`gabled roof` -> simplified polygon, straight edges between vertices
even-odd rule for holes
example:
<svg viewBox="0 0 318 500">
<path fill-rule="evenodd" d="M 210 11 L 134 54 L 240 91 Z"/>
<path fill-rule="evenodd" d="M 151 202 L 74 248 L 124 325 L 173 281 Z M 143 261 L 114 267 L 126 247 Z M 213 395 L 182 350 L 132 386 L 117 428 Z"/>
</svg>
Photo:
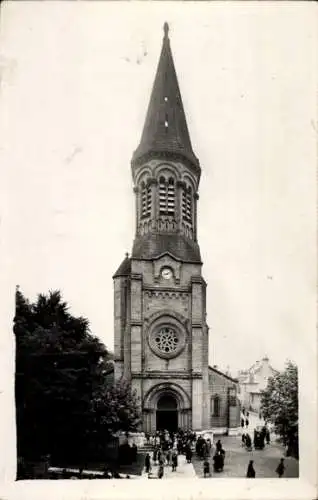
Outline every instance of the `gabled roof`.
<svg viewBox="0 0 318 500">
<path fill-rule="evenodd" d="M 117 277 L 128 276 L 131 274 L 131 258 L 128 257 L 128 253 L 125 258 L 120 265 L 116 272 L 113 276 L 113 278 Z"/>
<path fill-rule="evenodd" d="M 133 155 L 132 164 L 134 165 L 137 161 L 150 154 L 158 156 L 165 156 L 169 153 L 183 157 L 190 162 L 200 172 L 199 162 L 194 153 L 192 148 L 180 91 L 172 55 L 170 45 L 170 41 L 168 35 L 169 28 L 167 23 L 164 24 L 164 35 L 161 53 L 156 74 L 140 143 Z"/>
<path fill-rule="evenodd" d="M 214 372 L 219 375 L 237 384 L 238 382 L 238 380 L 233 378 L 230 376 L 224 373 L 213 367 L 210 366 L 208 367 L 210 371 Z"/>
</svg>

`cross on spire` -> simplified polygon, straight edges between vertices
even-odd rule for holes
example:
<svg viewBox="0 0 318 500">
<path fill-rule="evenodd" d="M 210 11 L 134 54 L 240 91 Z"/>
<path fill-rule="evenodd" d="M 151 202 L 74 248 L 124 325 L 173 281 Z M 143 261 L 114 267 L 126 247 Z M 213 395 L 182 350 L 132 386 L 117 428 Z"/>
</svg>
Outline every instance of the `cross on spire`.
<svg viewBox="0 0 318 500">
<path fill-rule="evenodd" d="M 168 38 L 169 28 L 169 26 L 167 22 L 165 22 L 163 27 L 164 33 L 165 38 Z"/>
</svg>

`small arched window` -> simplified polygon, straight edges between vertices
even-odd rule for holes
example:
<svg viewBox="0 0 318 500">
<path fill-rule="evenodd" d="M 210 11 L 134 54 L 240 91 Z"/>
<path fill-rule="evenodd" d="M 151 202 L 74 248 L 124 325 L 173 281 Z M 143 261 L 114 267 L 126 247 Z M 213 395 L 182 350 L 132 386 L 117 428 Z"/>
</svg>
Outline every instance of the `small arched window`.
<svg viewBox="0 0 318 500">
<path fill-rule="evenodd" d="M 174 215 L 175 211 L 175 186 L 174 179 L 170 177 L 168 181 L 163 177 L 160 177 L 159 182 L 159 207 L 160 215 Z"/>
<path fill-rule="evenodd" d="M 216 395 L 212 397 L 211 404 L 211 413 L 213 417 L 219 417 L 220 415 L 220 397 L 217 395 Z"/>
</svg>

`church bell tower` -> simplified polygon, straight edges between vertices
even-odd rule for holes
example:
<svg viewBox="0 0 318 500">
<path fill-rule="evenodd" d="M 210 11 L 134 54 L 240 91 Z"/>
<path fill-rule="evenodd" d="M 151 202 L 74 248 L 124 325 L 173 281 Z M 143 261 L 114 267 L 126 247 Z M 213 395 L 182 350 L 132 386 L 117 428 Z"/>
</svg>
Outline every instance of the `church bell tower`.
<svg viewBox="0 0 318 500">
<path fill-rule="evenodd" d="M 209 427 L 210 417 L 208 367 L 208 328 L 206 322 L 206 285 L 201 273 L 202 265 L 197 236 L 197 213 L 198 191 L 201 170 L 199 162 L 193 151 L 170 45 L 168 26 L 165 22 L 162 48 L 144 126 L 139 144 L 132 157 L 131 168 L 136 204 L 136 229 L 131 256 L 127 255 L 114 276 L 115 378 L 125 377 L 130 380 L 140 399 L 144 431 L 152 432 L 161 428 L 173 430 L 180 428 L 198 430 Z"/>
</svg>

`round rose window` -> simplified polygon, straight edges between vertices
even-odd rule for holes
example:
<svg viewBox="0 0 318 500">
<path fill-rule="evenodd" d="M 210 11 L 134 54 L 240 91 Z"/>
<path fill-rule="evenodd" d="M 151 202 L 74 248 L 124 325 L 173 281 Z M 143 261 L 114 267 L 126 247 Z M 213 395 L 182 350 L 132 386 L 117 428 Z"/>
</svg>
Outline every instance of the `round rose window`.
<svg viewBox="0 0 318 500">
<path fill-rule="evenodd" d="M 157 348 L 160 351 L 167 354 L 169 353 L 173 353 L 177 350 L 179 341 L 178 335 L 174 329 L 169 327 L 164 327 L 156 334 L 154 340 Z"/>
<path fill-rule="evenodd" d="M 178 356 L 185 346 L 186 344 L 186 332 L 183 326 L 173 318 L 167 318 L 167 322 L 163 322 L 161 317 L 159 322 L 155 321 L 151 326 L 148 332 L 148 340 L 150 348 L 157 356 L 165 358 L 172 358 Z"/>
</svg>

